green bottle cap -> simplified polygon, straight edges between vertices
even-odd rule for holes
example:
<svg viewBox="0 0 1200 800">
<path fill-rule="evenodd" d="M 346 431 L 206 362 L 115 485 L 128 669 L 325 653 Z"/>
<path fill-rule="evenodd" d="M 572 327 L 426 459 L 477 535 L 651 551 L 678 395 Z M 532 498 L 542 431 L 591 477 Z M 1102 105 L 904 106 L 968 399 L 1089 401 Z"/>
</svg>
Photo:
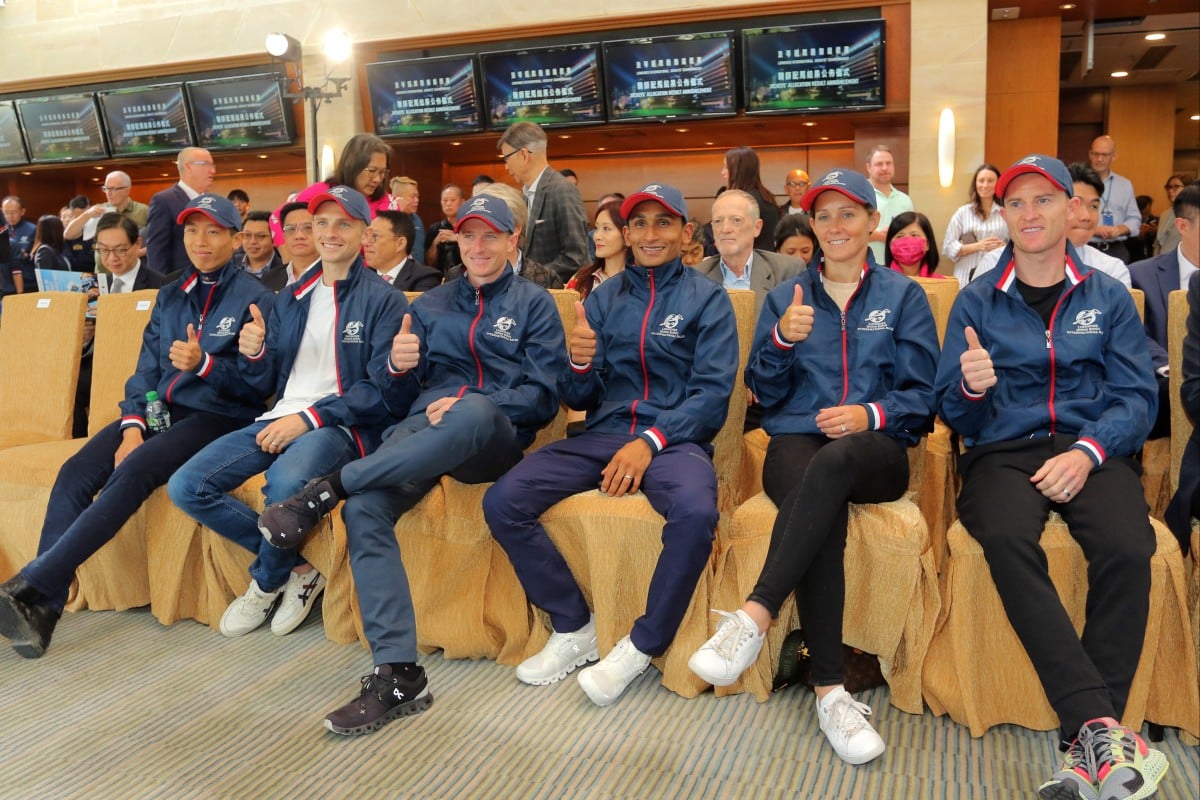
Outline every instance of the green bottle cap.
<svg viewBox="0 0 1200 800">
<path fill-rule="evenodd" d="M 158 400 L 158 393 L 154 390 L 146 392 L 146 398 L 147 402 L 153 402 Z"/>
</svg>

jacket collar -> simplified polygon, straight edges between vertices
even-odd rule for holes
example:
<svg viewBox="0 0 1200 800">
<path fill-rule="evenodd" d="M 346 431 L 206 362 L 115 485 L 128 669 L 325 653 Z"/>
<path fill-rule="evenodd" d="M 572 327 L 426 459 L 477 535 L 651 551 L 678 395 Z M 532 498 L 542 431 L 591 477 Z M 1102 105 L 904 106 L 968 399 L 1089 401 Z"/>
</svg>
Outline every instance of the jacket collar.
<svg viewBox="0 0 1200 800">
<path fill-rule="evenodd" d="M 1009 293 L 1016 291 L 1015 287 L 1016 279 L 1015 261 L 1013 257 L 1013 244 L 1011 240 L 1005 247 L 998 261 L 1003 268 L 999 270 L 992 270 L 1000 274 L 994 280 L 994 286 L 998 291 Z M 1064 276 L 1068 284 L 1073 287 L 1086 278 L 1091 269 L 1082 260 L 1069 240 L 1066 243 L 1064 263 Z"/>
<path fill-rule="evenodd" d="M 514 275 L 512 266 L 509 262 L 497 279 L 478 288 L 479 294 L 485 298 L 489 298 L 505 291 L 513 281 Z M 469 280 L 465 264 L 462 275 L 457 281 L 461 284 L 459 290 L 460 296 L 474 303 L 476 288 Z"/>
<path fill-rule="evenodd" d="M 201 274 L 194 266 L 190 265 L 179 281 L 179 289 L 185 294 L 189 294 L 201 283 Z M 239 269 L 233 258 L 213 274 L 218 285 L 224 283 Z"/>
<path fill-rule="evenodd" d="M 660 266 L 652 268 L 639 266 L 631 262 L 627 263 L 624 274 L 628 275 L 628 279 L 640 286 L 648 286 L 650 273 L 653 272 L 655 285 L 660 287 L 679 277 L 684 269 L 681 258 L 678 257 Z"/>
<path fill-rule="evenodd" d="M 299 279 L 288 287 L 296 300 L 301 300 L 308 296 L 323 278 L 323 262 L 319 260 L 302 275 Z M 340 293 L 350 290 L 361 280 L 366 268 L 360 253 L 354 260 L 345 279 L 335 282 L 334 287 L 335 293 Z"/>
</svg>

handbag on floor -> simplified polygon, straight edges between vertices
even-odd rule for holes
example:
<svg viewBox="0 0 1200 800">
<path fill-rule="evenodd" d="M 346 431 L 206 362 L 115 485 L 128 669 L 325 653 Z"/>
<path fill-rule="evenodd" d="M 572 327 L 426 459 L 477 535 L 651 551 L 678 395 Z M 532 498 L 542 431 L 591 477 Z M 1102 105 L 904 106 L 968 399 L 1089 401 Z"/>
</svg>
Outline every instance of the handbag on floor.
<svg viewBox="0 0 1200 800">
<path fill-rule="evenodd" d="M 772 692 L 776 692 L 792 685 L 803 684 L 811 687 L 811 659 L 802 628 L 789 632 L 783 643 L 777 672 L 773 682 Z M 852 694 L 880 686 L 885 684 L 878 656 L 867 653 L 843 644 L 844 674 L 844 688 Z"/>
</svg>

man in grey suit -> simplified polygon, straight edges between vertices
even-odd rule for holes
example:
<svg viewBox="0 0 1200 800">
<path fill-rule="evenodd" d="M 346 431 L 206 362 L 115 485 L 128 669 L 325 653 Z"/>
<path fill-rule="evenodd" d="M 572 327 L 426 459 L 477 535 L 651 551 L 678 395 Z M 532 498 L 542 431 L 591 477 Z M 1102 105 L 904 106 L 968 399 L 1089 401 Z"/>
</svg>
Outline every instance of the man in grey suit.
<svg viewBox="0 0 1200 800">
<path fill-rule="evenodd" d="M 147 250 L 146 265 L 160 273 L 169 274 L 185 268 L 191 264 L 183 244 L 183 227 L 175 223 L 178 215 L 192 199 L 210 190 L 215 176 L 215 165 L 211 153 L 203 148 L 189 147 L 181 150 L 176 161 L 180 179 L 178 183 L 153 195 L 150 202 L 145 234 L 145 243 Z"/>
<path fill-rule="evenodd" d="M 763 225 L 756 200 L 746 192 L 739 190 L 726 190 L 713 202 L 711 213 L 711 222 L 715 245 L 720 255 L 705 259 L 695 267 L 697 271 L 728 289 L 748 289 L 755 292 L 756 312 L 760 311 L 766 296 L 774 287 L 796 275 L 805 268 L 804 262 L 796 258 L 754 248 L 754 243 Z"/>
<path fill-rule="evenodd" d="M 547 135 L 536 123 L 518 122 L 505 129 L 497 145 L 499 156 L 509 173 L 522 187 L 529 209 L 529 225 L 525 235 L 524 257 L 554 270 L 565 284 L 586 262 L 588 257 L 588 227 L 583 202 L 576 187 L 547 164 Z"/>
</svg>

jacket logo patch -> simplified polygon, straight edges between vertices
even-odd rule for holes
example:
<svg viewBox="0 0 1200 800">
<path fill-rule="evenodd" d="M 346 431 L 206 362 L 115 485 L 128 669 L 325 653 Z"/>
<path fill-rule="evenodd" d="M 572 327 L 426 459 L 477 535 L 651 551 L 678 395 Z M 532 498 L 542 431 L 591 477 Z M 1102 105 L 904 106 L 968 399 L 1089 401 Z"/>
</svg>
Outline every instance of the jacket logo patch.
<svg viewBox="0 0 1200 800">
<path fill-rule="evenodd" d="M 684 338 L 684 333 L 679 328 L 685 317 L 681 314 L 673 313 L 666 316 L 659 325 L 657 330 L 653 331 L 652 335 L 678 339 Z"/>
<path fill-rule="evenodd" d="M 1072 327 L 1065 331 L 1069 334 L 1076 334 L 1080 335 L 1089 334 L 1102 334 L 1103 330 L 1098 323 L 1098 319 L 1103 313 L 1099 309 L 1086 309 L 1078 312 L 1072 323 Z"/>
<path fill-rule="evenodd" d="M 361 321 L 350 321 L 344 326 L 342 344 L 360 344 L 364 341 L 362 335 L 365 324 Z"/>
<path fill-rule="evenodd" d="M 890 331 L 894 329 L 888 323 L 888 317 L 893 311 L 889 308 L 871 310 L 864 316 L 863 321 L 865 323 L 858 328 L 859 331 L 871 332 L 876 331 Z"/>
<path fill-rule="evenodd" d="M 500 316 L 495 322 L 492 330 L 486 333 L 487 336 L 500 339 L 511 342 L 516 342 L 520 340 L 511 334 L 511 331 L 517 324 L 516 320 L 510 317 L 504 316 Z"/>
<path fill-rule="evenodd" d="M 219 321 L 211 333 L 212 336 L 225 337 L 232 336 L 234 327 L 237 321 L 236 317 L 230 316 L 226 316 Z"/>
</svg>

